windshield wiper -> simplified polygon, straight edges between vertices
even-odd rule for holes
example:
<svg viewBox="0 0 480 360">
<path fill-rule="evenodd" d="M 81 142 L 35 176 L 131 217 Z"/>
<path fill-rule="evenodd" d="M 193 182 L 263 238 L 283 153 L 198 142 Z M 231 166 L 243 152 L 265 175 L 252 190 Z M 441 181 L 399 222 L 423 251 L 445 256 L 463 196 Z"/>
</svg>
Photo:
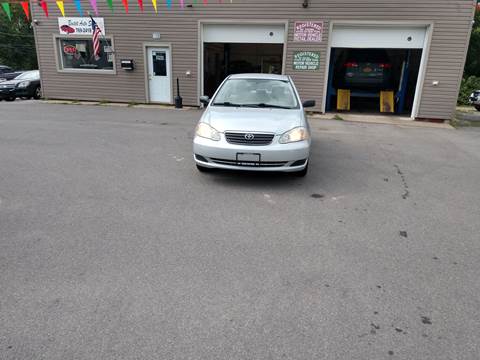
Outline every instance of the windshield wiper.
<svg viewBox="0 0 480 360">
<path fill-rule="evenodd" d="M 286 106 L 277 105 L 264 103 L 258 103 L 256 104 L 245 104 L 242 106 L 248 107 L 252 107 L 267 108 L 271 108 L 288 109 L 292 109 L 292 107 Z"/>
<path fill-rule="evenodd" d="M 215 106 L 223 106 L 240 107 L 244 105 L 233 103 L 227 101 L 225 102 L 216 102 L 212 104 Z"/>
</svg>

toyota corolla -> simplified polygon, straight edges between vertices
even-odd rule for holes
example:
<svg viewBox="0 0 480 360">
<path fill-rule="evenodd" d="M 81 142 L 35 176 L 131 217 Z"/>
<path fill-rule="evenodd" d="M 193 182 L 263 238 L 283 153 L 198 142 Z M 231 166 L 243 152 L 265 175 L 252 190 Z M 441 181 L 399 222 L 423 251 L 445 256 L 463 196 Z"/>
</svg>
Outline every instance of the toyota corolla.
<svg viewBox="0 0 480 360">
<path fill-rule="evenodd" d="M 307 175 L 311 141 L 309 127 L 304 108 L 315 106 L 315 101 L 311 100 L 301 103 L 297 90 L 289 76 L 266 74 L 236 74 L 226 78 L 211 99 L 205 96 L 199 98 L 206 108 L 196 127 L 193 145 L 194 159 L 199 170 L 206 171 L 214 168 L 236 170 L 272 171 L 291 172 L 301 176 Z"/>
</svg>

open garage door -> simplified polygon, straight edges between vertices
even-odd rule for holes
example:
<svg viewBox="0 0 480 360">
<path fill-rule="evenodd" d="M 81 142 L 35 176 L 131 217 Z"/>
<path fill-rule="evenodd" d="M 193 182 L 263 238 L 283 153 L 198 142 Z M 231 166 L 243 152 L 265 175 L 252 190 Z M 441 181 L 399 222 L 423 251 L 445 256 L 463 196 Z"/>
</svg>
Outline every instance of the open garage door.
<svg viewBox="0 0 480 360">
<path fill-rule="evenodd" d="M 285 37 L 285 24 L 275 24 L 271 25 L 257 24 L 240 25 L 232 24 L 203 24 L 202 31 L 203 66 L 202 74 L 203 94 L 211 97 L 226 76 L 231 74 L 242 73 L 265 73 L 282 74 Z"/>
<path fill-rule="evenodd" d="M 427 26 L 408 26 L 334 25 L 332 34 L 328 80 L 326 110 L 349 111 L 364 113 L 391 113 L 407 115 L 411 115 L 417 94 L 417 86 L 421 73 L 421 64 L 426 40 Z"/>
</svg>

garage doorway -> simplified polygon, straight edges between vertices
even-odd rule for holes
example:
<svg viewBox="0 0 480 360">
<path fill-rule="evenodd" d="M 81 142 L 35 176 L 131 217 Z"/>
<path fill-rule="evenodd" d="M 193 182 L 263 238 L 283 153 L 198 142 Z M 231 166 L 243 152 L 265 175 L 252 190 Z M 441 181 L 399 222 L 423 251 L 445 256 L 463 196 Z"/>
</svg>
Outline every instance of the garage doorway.
<svg viewBox="0 0 480 360">
<path fill-rule="evenodd" d="M 242 73 L 260 73 L 281 74 L 282 70 L 283 48 L 283 44 L 257 44 L 219 43 L 204 43 L 204 94 L 211 97 L 221 83 L 228 75 Z"/>
<path fill-rule="evenodd" d="M 396 26 L 346 25 L 333 25 L 329 62 L 325 111 L 343 111 L 361 113 L 378 113 L 414 116 L 416 103 L 418 103 L 419 85 L 423 78 L 424 59 L 427 30 L 427 26 Z"/>
<path fill-rule="evenodd" d="M 201 91 L 202 95 L 212 96 L 220 84 L 228 75 L 240 73 L 263 73 L 282 74 L 284 65 L 285 30 L 286 24 L 252 24 L 248 25 L 228 24 L 204 24 L 202 28 L 202 48 Z"/>
</svg>

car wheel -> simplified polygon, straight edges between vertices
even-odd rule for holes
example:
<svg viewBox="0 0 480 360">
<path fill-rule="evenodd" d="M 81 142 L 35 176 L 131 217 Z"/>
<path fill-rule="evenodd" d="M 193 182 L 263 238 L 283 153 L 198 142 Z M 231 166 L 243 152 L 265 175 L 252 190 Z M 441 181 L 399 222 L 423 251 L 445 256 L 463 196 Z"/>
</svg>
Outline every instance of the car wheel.
<svg viewBox="0 0 480 360">
<path fill-rule="evenodd" d="M 41 91 L 41 87 L 39 86 L 35 88 L 33 98 L 36 99 L 40 99 L 42 95 Z"/>
<path fill-rule="evenodd" d="M 307 175 L 308 171 L 308 163 L 307 166 L 303 169 L 300 171 L 292 173 L 297 177 L 305 177 Z"/>
<path fill-rule="evenodd" d="M 15 97 L 9 97 L 5 98 L 5 100 L 11 102 L 15 100 Z"/>
<path fill-rule="evenodd" d="M 475 109 L 478 111 L 480 111 L 480 105 L 475 105 Z"/>
<path fill-rule="evenodd" d="M 206 167 L 196 164 L 196 166 L 198 170 L 199 171 L 204 173 L 206 172 L 210 172 L 213 170 L 210 168 Z"/>
</svg>

